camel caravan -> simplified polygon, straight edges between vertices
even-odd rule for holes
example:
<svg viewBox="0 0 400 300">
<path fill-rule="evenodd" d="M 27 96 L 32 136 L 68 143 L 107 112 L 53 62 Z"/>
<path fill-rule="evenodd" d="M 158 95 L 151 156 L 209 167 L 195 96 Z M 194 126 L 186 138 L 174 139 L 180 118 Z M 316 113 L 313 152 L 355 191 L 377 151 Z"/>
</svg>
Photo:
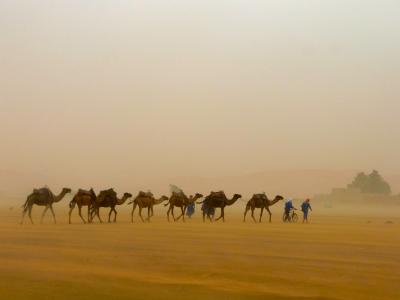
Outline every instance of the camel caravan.
<svg viewBox="0 0 400 300">
<path fill-rule="evenodd" d="M 131 199 L 126 205 L 132 205 L 131 218 L 133 224 L 136 208 L 138 208 L 138 216 L 142 222 L 149 222 L 154 215 L 154 206 L 164 203 L 164 206 L 168 206 L 167 215 L 168 223 L 171 215 L 174 222 L 181 220 L 185 223 L 185 217 L 188 207 L 198 204 L 202 204 L 202 213 L 203 223 L 207 218 L 210 222 L 221 220 L 225 223 L 225 207 L 233 205 L 238 200 L 243 197 L 239 194 L 235 194 L 229 199 L 223 191 L 215 192 L 211 192 L 205 197 L 199 193 L 187 196 L 182 190 L 171 184 L 171 193 L 170 197 L 163 195 L 157 198 L 150 191 L 146 192 L 141 191 L 134 197 L 129 193 L 124 193 L 120 199 L 116 192 L 112 188 L 100 191 L 97 195 L 93 189 L 87 190 L 79 189 L 69 204 L 69 224 L 72 223 L 71 217 L 73 212 L 76 207 L 78 208 L 78 214 L 83 223 L 91 223 L 97 218 L 100 223 L 104 223 L 100 215 L 100 208 L 108 208 L 108 222 L 117 222 L 117 207 L 124 204 Z M 23 223 L 26 215 L 27 214 L 32 224 L 34 223 L 31 214 L 34 205 L 45 207 L 41 217 L 41 224 L 47 211 L 50 210 L 55 224 L 56 218 L 53 208 L 53 204 L 61 201 L 67 194 L 71 193 L 71 189 L 67 188 L 63 188 L 59 195 L 55 195 L 48 187 L 38 189 L 34 189 L 32 193 L 28 195 L 27 199 L 22 207 L 23 209 L 21 224 Z M 243 219 L 245 223 L 248 211 L 251 211 L 251 218 L 257 223 L 254 213 L 256 209 L 260 209 L 260 214 L 257 222 L 261 222 L 264 210 L 268 211 L 269 217 L 269 222 L 271 222 L 272 213 L 269 208 L 276 203 L 284 199 L 282 196 L 277 195 L 273 200 L 269 200 L 265 193 L 260 194 L 254 194 L 246 204 Z M 220 217 L 214 218 L 215 209 L 220 208 Z M 82 207 L 87 207 L 87 215 L 86 220 L 82 213 Z M 142 214 L 143 209 L 147 209 L 147 215 L 145 218 Z M 179 215 L 175 217 L 174 208 L 179 210 Z"/>
</svg>

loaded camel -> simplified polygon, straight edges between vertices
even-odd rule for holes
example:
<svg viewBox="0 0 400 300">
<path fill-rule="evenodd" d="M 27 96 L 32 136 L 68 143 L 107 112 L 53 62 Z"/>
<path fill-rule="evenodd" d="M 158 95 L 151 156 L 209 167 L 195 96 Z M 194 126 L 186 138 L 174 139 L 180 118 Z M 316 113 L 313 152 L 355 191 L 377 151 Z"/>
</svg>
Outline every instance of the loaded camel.
<svg viewBox="0 0 400 300">
<path fill-rule="evenodd" d="M 243 222 L 247 221 L 246 220 L 246 216 L 248 211 L 251 210 L 251 215 L 255 223 L 257 221 L 256 220 L 254 216 L 254 210 L 257 208 L 261 208 L 259 219 L 260 224 L 263 214 L 264 209 L 268 210 L 269 216 L 269 222 L 271 222 L 271 219 L 272 215 L 270 210 L 269 207 L 280 201 L 284 199 L 283 197 L 279 195 L 275 196 L 274 200 L 269 200 L 265 193 L 261 193 L 263 194 L 254 194 L 251 199 L 247 202 L 244 214 L 244 217 Z"/>
<path fill-rule="evenodd" d="M 223 222 L 225 221 L 224 216 L 224 210 L 226 206 L 229 206 L 233 204 L 239 199 L 242 197 L 240 194 L 236 194 L 231 198 L 233 199 L 228 199 L 223 191 L 218 191 L 220 192 L 211 192 L 203 201 L 199 202 L 198 201 L 198 205 L 204 203 L 205 208 L 220 208 L 221 210 L 221 216 L 214 220 L 217 221 L 222 218 Z M 203 222 L 205 222 L 206 210 L 207 209 L 203 209 Z"/>
<path fill-rule="evenodd" d="M 83 217 L 81 213 L 82 206 L 87 206 L 88 208 L 88 218 L 87 222 L 91 223 L 92 219 L 90 213 L 91 210 L 96 201 L 96 195 L 93 189 L 91 189 L 88 191 L 80 189 L 79 189 L 75 196 L 74 197 L 69 204 L 70 209 L 69 212 L 69 224 L 71 224 L 71 214 L 77 204 L 78 208 L 78 211 L 79 215 L 83 222 L 84 223 L 86 223 L 86 221 Z"/>
<path fill-rule="evenodd" d="M 147 207 L 148 211 L 148 216 L 146 220 L 150 223 L 150 218 L 154 215 L 153 206 L 156 205 L 160 204 L 165 201 L 169 198 L 165 196 L 161 196 L 159 199 L 155 199 L 153 194 L 150 192 L 146 192 L 140 191 L 136 197 L 135 198 L 135 199 L 128 203 L 128 205 L 133 204 L 133 208 L 131 214 L 131 221 L 133 224 L 133 220 L 134 212 L 137 206 L 139 207 L 139 215 L 142 221 L 145 222 L 145 221 L 142 216 L 142 209 Z"/>
<path fill-rule="evenodd" d="M 44 210 L 41 217 L 41 224 L 43 221 L 43 219 L 48 209 L 50 209 L 55 224 L 56 222 L 55 214 L 52 205 L 62 200 L 66 194 L 70 193 L 71 189 L 67 188 L 63 188 L 59 195 L 54 195 L 50 189 L 46 187 L 38 189 L 34 189 L 32 193 L 28 196 L 26 201 L 23 206 L 23 211 L 21 223 L 22 224 L 24 220 L 26 213 L 28 213 L 29 219 L 33 225 L 33 221 L 31 215 L 33 205 L 46 206 Z"/>
<path fill-rule="evenodd" d="M 169 216 L 171 212 L 174 220 L 175 221 L 179 220 L 182 217 L 184 223 L 185 219 L 185 213 L 186 209 L 189 204 L 195 203 L 196 200 L 202 198 L 203 194 L 197 193 L 193 196 L 188 197 L 182 192 L 184 191 L 173 191 L 168 203 L 164 205 L 167 206 L 169 205 L 169 208 L 167 212 L 167 217 L 168 221 L 170 221 L 170 217 Z M 181 211 L 181 215 L 176 218 L 175 219 L 174 212 L 174 207 L 180 207 Z"/>
<path fill-rule="evenodd" d="M 111 217 L 112 213 L 114 213 L 114 217 L 113 222 L 116 222 L 117 214 L 117 212 L 115 208 L 117 205 L 121 205 L 127 201 L 128 199 L 132 197 L 132 194 L 128 193 L 124 193 L 123 197 L 120 200 L 117 196 L 117 194 L 111 187 L 110 189 L 101 191 L 97 197 L 92 207 L 91 214 L 91 219 L 93 219 L 94 215 L 96 215 L 102 224 L 102 221 L 99 214 L 100 207 L 109 207 L 110 209 L 108 217 L 108 222 L 111 222 Z"/>
</svg>

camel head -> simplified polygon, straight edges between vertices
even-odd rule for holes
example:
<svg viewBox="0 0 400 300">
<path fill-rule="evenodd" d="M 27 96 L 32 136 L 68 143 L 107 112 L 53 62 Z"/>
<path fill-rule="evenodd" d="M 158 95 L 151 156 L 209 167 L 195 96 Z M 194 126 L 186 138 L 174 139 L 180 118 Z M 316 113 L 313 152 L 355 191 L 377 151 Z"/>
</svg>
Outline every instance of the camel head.
<svg viewBox="0 0 400 300">
<path fill-rule="evenodd" d="M 163 195 L 162 197 L 161 195 L 161 200 L 164 201 L 170 200 L 169 199 L 167 196 Z"/>
<path fill-rule="evenodd" d="M 62 191 L 64 194 L 71 193 L 71 189 L 69 188 L 65 188 L 65 186 L 62 190 Z"/>
<path fill-rule="evenodd" d="M 127 199 L 132 197 L 132 194 L 128 193 L 124 193 L 123 197 Z"/>
<path fill-rule="evenodd" d="M 233 199 L 237 200 L 238 199 L 242 198 L 243 197 L 239 194 L 234 194 Z"/>
<path fill-rule="evenodd" d="M 273 205 L 278 202 L 284 199 L 282 196 L 278 195 L 276 196 L 275 196 L 274 200 L 271 201 L 269 200 L 266 201 L 265 204 L 266 207 Z"/>
<path fill-rule="evenodd" d="M 198 199 L 203 197 L 203 195 L 199 193 L 196 193 L 193 198 Z"/>
</svg>

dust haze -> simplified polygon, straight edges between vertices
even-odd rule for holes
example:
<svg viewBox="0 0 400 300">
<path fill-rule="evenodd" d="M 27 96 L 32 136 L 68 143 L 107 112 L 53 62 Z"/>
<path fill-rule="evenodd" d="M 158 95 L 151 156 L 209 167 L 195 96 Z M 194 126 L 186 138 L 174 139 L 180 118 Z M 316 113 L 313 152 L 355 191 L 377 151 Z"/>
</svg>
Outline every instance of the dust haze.
<svg viewBox="0 0 400 300">
<path fill-rule="evenodd" d="M 178 178 L 212 179 L 287 171 L 288 177 L 293 172 L 312 170 L 340 172 L 378 169 L 387 177 L 400 175 L 398 127 L 399 91 L 399 3 L 385 0 L 377 7 L 374 1 L 334 1 L 321 3 L 314 1 L 256 1 L 250 4 L 244 1 L 176 1 L 169 3 L 162 1 L 100 1 L 56 1 L 2 1 L 0 5 L 1 63 L 0 87 L 1 151 L 0 161 L 1 191 L 13 195 L 26 193 L 34 186 L 48 185 L 57 190 L 64 186 L 126 189 L 135 190 L 139 188 L 166 189 L 171 180 Z M 328 191 L 324 186 L 305 190 L 281 179 L 275 186 L 294 195 L 305 196 L 313 192 Z M 273 189 L 266 180 L 258 191 Z M 342 183 L 332 178 L 332 187 Z"/>
<path fill-rule="evenodd" d="M 8 299 L 26 300 L 45 299 L 225 299 L 324 300 L 399 300 L 400 259 L 399 220 L 400 196 L 400 83 L 400 2 L 393 0 L 338 0 L 202 1 L 192 0 L 106 1 L 0 0 L 0 295 Z M 68 225 L 69 204 L 77 189 L 114 189 L 119 194 L 150 190 L 158 197 L 169 192 L 170 183 L 179 186 L 188 195 L 223 190 L 230 197 L 237 192 L 243 197 L 225 210 L 226 222 L 203 223 L 199 204 L 191 220 L 167 223 L 165 205 L 155 205 L 153 222 L 142 223 L 136 214 L 131 223 L 131 205 L 118 205 L 118 222 L 83 224 L 75 209 Z M 311 198 L 310 224 L 282 223 L 283 201 L 271 206 L 272 222 L 268 222 L 267 212 L 260 224 L 242 220 L 246 204 L 254 193 L 264 193 L 271 199 L 276 195 L 294 199 L 297 209 L 305 198 Z M 20 224 L 22 207 L 32 189 L 47 186 L 57 195 L 64 186 L 73 192 L 54 206 L 56 225 L 49 213 L 39 225 L 43 207 L 33 206 L 33 223 Z M 348 187 L 358 173 L 377 170 L 391 188 L 391 193 L 366 193 Z M 108 208 L 101 208 L 103 219 L 107 218 Z"/>
</svg>

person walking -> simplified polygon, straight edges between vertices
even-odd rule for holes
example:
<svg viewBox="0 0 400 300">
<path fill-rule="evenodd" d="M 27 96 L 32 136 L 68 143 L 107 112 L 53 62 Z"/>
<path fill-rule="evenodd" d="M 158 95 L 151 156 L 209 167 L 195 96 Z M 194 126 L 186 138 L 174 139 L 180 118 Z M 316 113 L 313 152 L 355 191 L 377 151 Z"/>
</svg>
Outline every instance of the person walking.
<svg viewBox="0 0 400 300">
<path fill-rule="evenodd" d="M 189 218 L 190 219 L 195 212 L 195 202 L 190 203 L 187 207 L 186 214 Z M 190 196 L 190 199 L 192 199 L 192 196 Z"/>
<path fill-rule="evenodd" d="M 312 209 L 310 203 L 310 199 L 306 199 L 303 203 L 302 202 L 301 209 L 303 213 L 303 223 L 308 223 L 308 214 L 309 210 L 312 211 Z"/>
</svg>

